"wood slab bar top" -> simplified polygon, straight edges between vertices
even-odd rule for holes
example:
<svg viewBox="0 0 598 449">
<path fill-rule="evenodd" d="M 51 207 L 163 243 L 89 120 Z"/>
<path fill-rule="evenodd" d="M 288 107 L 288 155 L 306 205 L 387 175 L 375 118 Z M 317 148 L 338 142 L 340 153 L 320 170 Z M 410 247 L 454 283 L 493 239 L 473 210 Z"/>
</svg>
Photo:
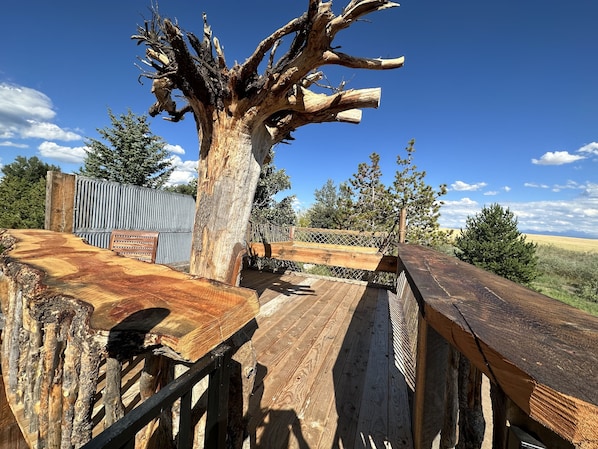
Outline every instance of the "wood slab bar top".
<svg viewBox="0 0 598 449">
<path fill-rule="evenodd" d="M 259 306 L 256 293 L 251 290 L 199 278 L 173 270 L 166 266 L 150 264 L 118 255 L 111 251 L 91 246 L 75 235 L 42 230 L 0 230 L 0 244 L 5 248 L 0 261 L 0 266 L 5 272 L 26 267 L 40 276 L 36 295 L 42 300 L 53 297 L 69 297 L 93 307 L 89 325 L 92 330 L 107 332 L 118 330 L 144 333 L 157 344 L 165 345 L 187 360 L 196 360 L 230 337 L 258 314 Z"/>
<path fill-rule="evenodd" d="M 573 443 L 578 447 L 598 448 L 598 318 L 483 270 L 432 250 L 414 245 L 399 245 L 399 257 L 426 322 L 481 370 L 509 396 L 517 405 L 534 419 Z"/>
</svg>

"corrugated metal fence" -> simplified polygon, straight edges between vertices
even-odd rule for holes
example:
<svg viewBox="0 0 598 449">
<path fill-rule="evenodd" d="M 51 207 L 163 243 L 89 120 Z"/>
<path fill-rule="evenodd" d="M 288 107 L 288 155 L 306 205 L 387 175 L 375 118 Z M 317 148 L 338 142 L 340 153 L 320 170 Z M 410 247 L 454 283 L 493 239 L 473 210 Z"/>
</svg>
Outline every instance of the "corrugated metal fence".
<svg viewBox="0 0 598 449">
<path fill-rule="evenodd" d="M 62 175 L 58 179 L 75 176 L 75 182 L 73 212 L 73 233 L 84 238 L 92 245 L 103 248 L 109 248 L 110 234 L 113 229 L 158 231 L 159 235 L 156 262 L 164 264 L 180 264 L 189 262 L 191 249 L 191 240 L 195 210 L 195 202 L 193 197 L 165 191 L 70 175 Z"/>
</svg>

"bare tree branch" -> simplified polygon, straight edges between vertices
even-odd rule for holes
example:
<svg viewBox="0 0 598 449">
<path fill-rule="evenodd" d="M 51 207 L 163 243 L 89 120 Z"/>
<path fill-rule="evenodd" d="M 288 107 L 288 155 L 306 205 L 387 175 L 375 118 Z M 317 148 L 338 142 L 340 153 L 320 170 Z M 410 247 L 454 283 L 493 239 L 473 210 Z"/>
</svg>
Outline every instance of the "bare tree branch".
<svg viewBox="0 0 598 449">
<path fill-rule="evenodd" d="M 261 42 L 246 62 L 228 69 L 220 42 L 213 35 L 204 13 L 203 18 L 203 36 L 201 40 L 192 33 L 183 31 L 169 20 L 161 18 L 154 8 L 152 21 L 146 21 L 133 38 L 147 45 L 147 60 L 141 61 L 155 70 L 155 74 L 144 73 L 143 76 L 153 79 L 153 91 L 157 100 L 150 111 L 154 114 L 165 111 L 176 121 L 182 117 L 181 112 L 192 108 L 177 109 L 170 92 L 178 88 L 193 108 L 198 123 L 203 126 L 214 120 L 213 111 L 225 111 L 231 116 L 242 118 L 250 128 L 266 120 L 271 134 L 289 136 L 289 132 L 304 124 L 328 121 L 359 122 L 361 115 L 354 110 L 365 107 L 377 107 L 379 98 L 374 100 L 366 94 L 370 89 L 344 91 L 344 82 L 338 87 L 324 86 L 337 93 L 332 95 L 316 94 L 308 89 L 325 77 L 317 68 L 326 65 L 336 65 L 356 69 L 384 70 L 403 67 L 404 57 L 383 59 L 356 57 L 338 51 L 331 45 L 336 33 L 370 13 L 399 5 L 389 0 L 351 0 L 339 16 L 333 14 L 330 1 L 309 0 L 306 12 L 275 31 Z M 282 38 L 292 35 L 293 39 L 287 51 L 275 62 L 276 51 Z M 260 75 L 257 69 L 270 52 L 264 73 Z M 273 126 L 281 126 L 281 132 L 272 132 Z M 187 49 L 193 48 L 193 56 Z"/>
<path fill-rule="evenodd" d="M 367 58 L 358 58 L 339 52 L 329 50 L 329 51 L 324 52 L 323 57 L 325 64 L 335 64 L 350 68 L 377 70 L 384 70 L 398 68 L 402 67 L 404 64 L 404 57 L 401 57 L 389 59 L 383 59 L 377 58 L 373 59 Z"/>
</svg>

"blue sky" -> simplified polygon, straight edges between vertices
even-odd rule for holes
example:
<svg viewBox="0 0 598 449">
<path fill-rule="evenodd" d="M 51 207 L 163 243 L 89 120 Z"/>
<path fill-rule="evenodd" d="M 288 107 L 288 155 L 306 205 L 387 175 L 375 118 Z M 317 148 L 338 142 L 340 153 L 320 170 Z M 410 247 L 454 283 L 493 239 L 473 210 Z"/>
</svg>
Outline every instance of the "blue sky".
<svg viewBox="0 0 598 449">
<path fill-rule="evenodd" d="M 386 183 L 391 183 L 397 167 L 395 161 L 412 137 L 416 140 L 415 165 L 427 173 L 426 182 L 435 186 L 444 183 L 450 188 L 441 211 L 442 226 L 463 228 L 466 217 L 478 213 L 483 206 L 496 202 L 511 209 L 518 217 L 520 230 L 598 237 L 598 19 L 598 2 L 587 0 L 537 0 L 492 2 L 431 0 L 404 0 L 400 7 L 378 12 L 339 34 L 335 42 L 347 53 L 365 57 L 406 57 L 404 68 L 382 72 L 323 67 L 332 86 L 346 80 L 346 88 L 382 87 L 381 107 L 364 110 L 361 124 L 315 124 L 297 130 L 292 144 L 276 146 L 275 164 L 291 175 L 292 191 L 303 209 L 313 203 L 313 192 L 331 178 L 337 184 L 348 179 L 373 151 L 379 153 Z M 129 109 L 143 115 L 153 102 L 149 82 L 139 83 L 136 62 L 145 50 L 129 38 L 149 15 L 150 0 L 87 2 L 35 0 L 31 2 L 7 2 L 3 6 L 3 43 L 0 47 L 0 165 L 11 163 L 17 155 L 35 156 L 68 172 L 79 169 L 84 153 L 84 137 L 98 138 L 96 129 L 109 126 L 107 108 L 120 115 Z M 161 15 L 177 19 L 183 28 L 202 34 L 202 12 L 206 12 L 214 34 L 222 43 L 228 64 L 246 59 L 265 36 L 305 10 L 308 0 L 218 1 L 173 0 L 160 2 Z M 157 117 L 149 121 L 153 133 L 162 136 L 170 146 L 177 168 L 174 184 L 192 177 L 198 159 L 198 141 L 191 116 L 176 125 Z M 337 0 L 332 9 L 338 14 L 346 2 Z"/>
</svg>

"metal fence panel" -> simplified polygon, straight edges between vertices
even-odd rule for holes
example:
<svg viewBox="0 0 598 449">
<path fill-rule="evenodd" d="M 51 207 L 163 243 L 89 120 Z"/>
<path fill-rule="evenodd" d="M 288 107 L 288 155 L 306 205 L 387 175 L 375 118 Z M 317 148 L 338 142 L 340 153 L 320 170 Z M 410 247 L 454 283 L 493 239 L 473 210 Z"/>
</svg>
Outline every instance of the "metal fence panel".
<svg viewBox="0 0 598 449">
<path fill-rule="evenodd" d="M 74 233 L 84 238 L 89 244 L 103 248 L 109 248 L 110 234 L 113 229 L 159 231 L 156 263 L 169 264 L 189 263 L 191 249 L 191 238 L 194 220 L 195 204 L 193 197 L 160 190 L 152 189 L 77 176 L 74 221 Z"/>
</svg>

